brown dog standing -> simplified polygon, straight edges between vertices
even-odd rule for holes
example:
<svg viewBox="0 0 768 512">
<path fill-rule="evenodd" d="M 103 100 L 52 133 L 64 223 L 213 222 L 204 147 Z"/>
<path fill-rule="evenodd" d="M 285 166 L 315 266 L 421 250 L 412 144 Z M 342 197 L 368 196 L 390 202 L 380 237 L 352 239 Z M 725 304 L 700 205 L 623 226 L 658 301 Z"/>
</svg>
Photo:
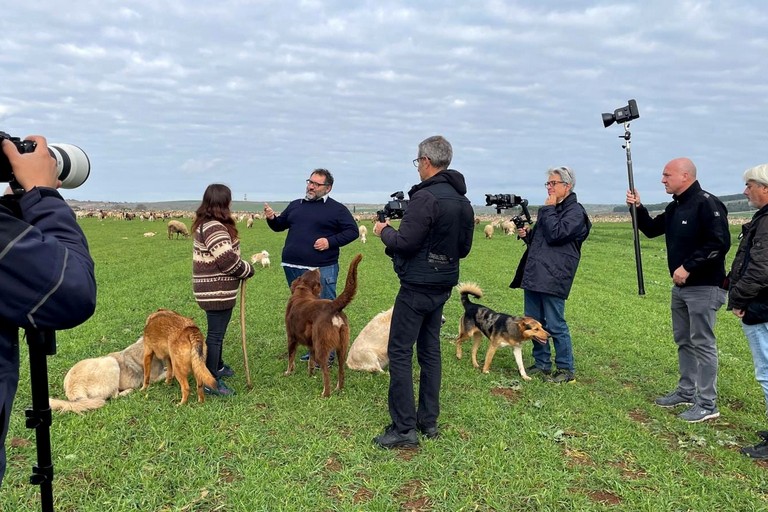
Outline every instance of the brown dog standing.
<svg viewBox="0 0 768 512">
<path fill-rule="evenodd" d="M 196 381 L 198 401 L 202 403 L 205 399 L 203 389 L 204 385 L 213 388 L 217 385 L 215 378 L 206 367 L 205 363 L 207 349 L 203 335 L 192 319 L 183 316 L 171 310 L 161 309 L 147 317 L 144 332 L 144 382 L 142 390 L 146 390 L 149 385 L 150 367 L 153 356 L 166 362 L 166 384 L 170 383 L 172 376 L 180 383 L 182 397 L 179 406 L 187 402 L 190 390 L 188 379 L 190 372 L 194 375 Z"/>
<path fill-rule="evenodd" d="M 294 371 L 296 349 L 299 344 L 308 346 L 310 351 L 309 374 L 313 374 L 316 360 L 320 364 L 323 375 L 323 397 L 331 396 L 328 360 L 330 352 L 334 349 L 339 360 L 337 390 L 343 389 L 344 379 L 344 364 L 349 344 L 349 321 L 343 310 L 353 299 L 357 288 L 357 268 L 362 258 L 362 254 L 358 254 L 352 261 L 349 268 L 344 292 L 333 300 L 318 298 L 321 290 L 320 273 L 316 269 L 305 273 L 291 283 L 292 294 L 287 304 L 285 317 L 288 348 L 288 367 L 284 375 L 289 375 Z"/>
<path fill-rule="evenodd" d="M 471 337 L 475 338 L 472 348 L 472 360 L 474 368 L 479 368 L 476 355 L 484 334 L 489 340 L 489 347 L 487 351 L 483 367 L 483 373 L 489 373 L 491 363 L 497 349 L 501 347 L 512 346 L 519 372 L 524 380 L 531 380 L 525 370 L 522 357 L 522 344 L 528 340 L 535 340 L 543 344 L 550 336 L 538 321 L 530 317 L 518 317 L 496 312 L 489 308 L 469 301 L 468 294 L 480 299 L 483 293 L 479 286 L 473 283 L 460 283 L 457 287 L 465 312 L 459 323 L 459 336 L 456 342 L 456 355 L 457 359 L 462 359 L 462 343 Z"/>
</svg>

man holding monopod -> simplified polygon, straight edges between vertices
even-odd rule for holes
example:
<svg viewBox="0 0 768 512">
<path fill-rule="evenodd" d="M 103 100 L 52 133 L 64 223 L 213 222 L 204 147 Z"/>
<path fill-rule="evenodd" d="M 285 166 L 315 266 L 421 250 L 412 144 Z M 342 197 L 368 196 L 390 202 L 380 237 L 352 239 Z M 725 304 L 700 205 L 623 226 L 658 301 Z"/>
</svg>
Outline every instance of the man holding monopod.
<svg viewBox="0 0 768 512">
<path fill-rule="evenodd" d="M 661 214 L 653 218 L 642 204 L 637 190 L 628 190 L 626 196 L 627 205 L 636 205 L 638 229 L 650 238 L 665 234 L 669 272 L 673 281 L 671 296 L 671 313 L 674 339 L 678 347 L 679 380 L 676 389 L 654 401 L 660 407 L 691 406 L 677 417 L 691 423 L 717 418 L 720 414 L 716 406 L 718 358 L 714 328 L 716 313 L 726 301 L 725 256 L 731 244 L 727 220 L 727 209 L 718 198 L 702 189 L 696 177 L 696 167 L 689 158 L 678 158 L 668 162 L 664 168 L 661 181 L 673 199 Z"/>
</svg>

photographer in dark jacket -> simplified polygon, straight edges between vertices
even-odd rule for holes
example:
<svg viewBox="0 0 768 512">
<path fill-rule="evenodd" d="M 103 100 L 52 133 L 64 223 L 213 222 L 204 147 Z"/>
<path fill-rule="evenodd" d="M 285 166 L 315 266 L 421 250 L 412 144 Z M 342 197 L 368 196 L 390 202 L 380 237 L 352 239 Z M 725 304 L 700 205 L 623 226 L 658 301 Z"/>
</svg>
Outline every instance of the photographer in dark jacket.
<svg viewBox="0 0 768 512">
<path fill-rule="evenodd" d="M 751 221 L 743 225 L 738 249 L 731 267 L 727 309 L 732 311 L 742 322 L 742 328 L 752 352 L 755 376 L 762 388 L 767 408 L 768 408 L 768 163 L 746 170 L 743 177 L 746 184 L 744 192 L 751 207 L 758 208 Z M 741 452 L 749 457 L 759 459 L 768 459 L 768 431 L 760 431 L 756 434 L 763 439 L 759 444 L 742 448 Z"/>
<path fill-rule="evenodd" d="M 545 344 L 533 343 L 534 365 L 526 369 L 528 374 L 538 374 L 550 375 L 549 381 L 557 383 L 575 382 L 575 370 L 571 336 L 565 317 L 565 301 L 569 295 L 581 256 L 581 246 L 591 230 L 591 223 L 583 207 L 577 200 L 576 194 L 572 192 L 575 185 L 575 174 L 570 168 L 564 166 L 548 169 L 545 186 L 548 194 L 544 204 L 539 210 L 534 228 L 530 231 L 525 227 L 518 229 L 518 234 L 528 247 L 519 265 L 514 280 L 509 287 L 524 289 L 524 314 L 539 320 L 552 337 L 555 353 L 556 372 L 551 373 L 551 353 L 549 341 Z"/>
<path fill-rule="evenodd" d="M 441 382 L 441 356 L 439 336 L 443 308 L 459 278 L 459 260 L 470 253 L 474 228 L 474 212 L 466 195 L 466 186 L 463 174 L 447 168 L 452 159 L 452 146 L 443 136 L 433 136 L 421 142 L 418 148 L 418 157 L 413 160 L 422 181 L 409 190 L 410 201 L 397 231 L 387 221 L 375 223 L 374 233 L 381 238 L 393 260 L 394 269 L 400 280 L 400 289 L 395 301 L 388 344 L 390 379 L 388 402 L 392 423 L 373 441 L 382 448 L 415 447 L 419 443 L 416 429 L 428 438 L 438 437 L 439 394 Z M 412 359 L 414 341 L 420 368 L 418 411 L 414 399 Z"/>
<path fill-rule="evenodd" d="M 11 410 L 19 379 L 19 328 L 59 330 L 74 327 L 88 319 L 94 312 L 96 301 L 96 287 L 93 262 L 89 254 L 87 242 L 73 212 L 55 189 L 61 184 L 57 178 L 56 162 L 49 154 L 45 138 L 38 136 L 27 137 L 38 145 L 33 152 L 21 154 L 10 140 L 2 140 L 2 150 L 8 159 L 15 179 L 26 193 L 19 195 L 5 195 L 0 202 L 0 279 L 3 289 L 3 298 L 0 302 L 0 432 L 0 485 L 6 469 L 5 439 L 8 431 Z"/>
<path fill-rule="evenodd" d="M 714 326 L 717 312 L 725 302 L 725 257 L 730 247 L 730 234 L 727 221 L 727 209 L 717 197 L 703 190 L 696 178 L 696 167 L 689 158 L 678 158 L 666 163 L 661 179 L 667 193 L 672 194 L 673 200 L 660 215 L 651 218 L 647 209 L 642 205 L 637 191 L 627 191 L 626 199 L 627 205 L 636 204 L 638 229 L 650 238 L 665 234 L 668 268 L 673 281 L 671 296 L 671 310 L 673 335 L 678 348 L 678 362 L 680 377 L 676 389 L 654 401 L 660 407 L 692 406 L 677 416 L 687 422 L 699 422 L 719 417 L 720 413 L 716 406 L 718 358 Z"/>
</svg>

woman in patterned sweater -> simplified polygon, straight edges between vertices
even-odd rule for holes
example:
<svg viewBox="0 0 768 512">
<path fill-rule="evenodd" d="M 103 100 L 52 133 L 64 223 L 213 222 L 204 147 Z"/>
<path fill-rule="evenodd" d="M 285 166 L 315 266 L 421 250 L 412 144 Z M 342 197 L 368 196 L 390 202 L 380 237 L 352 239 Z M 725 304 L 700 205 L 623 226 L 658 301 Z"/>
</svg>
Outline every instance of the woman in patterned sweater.
<svg viewBox="0 0 768 512">
<path fill-rule="evenodd" d="M 232 369 L 222 361 L 222 345 L 235 303 L 241 280 L 251 278 L 254 273 L 252 266 L 240 258 L 240 243 L 236 226 L 231 214 L 231 191 L 226 185 L 212 184 L 207 187 L 192 226 L 194 240 L 193 249 L 193 289 L 195 298 L 198 304 L 206 313 L 208 330 L 206 339 L 207 349 L 206 366 L 217 379 L 217 389 L 205 387 L 205 392 L 209 394 L 227 396 L 234 394 L 234 390 L 223 382 L 222 378 L 234 375 Z"/>
</svg>

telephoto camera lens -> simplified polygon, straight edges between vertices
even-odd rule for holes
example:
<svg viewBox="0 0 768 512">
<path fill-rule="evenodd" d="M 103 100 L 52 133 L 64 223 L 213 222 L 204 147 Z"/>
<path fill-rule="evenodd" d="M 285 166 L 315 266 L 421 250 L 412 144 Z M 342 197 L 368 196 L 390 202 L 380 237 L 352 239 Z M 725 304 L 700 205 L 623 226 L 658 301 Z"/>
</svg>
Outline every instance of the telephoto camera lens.
<svg viewBox="0 0 768 512">
<path fill-rule="evenodd" d="M 90 174 L 90 162 L 88 157 L 82 149 L 74 145 L 62 143 L 52 143 L 48 145 L 51 156 L 56 160 L 58 177 L 62 184 L 62 188 L 69 189 L 73 189 L 82 185 L 88 178 Z"/>
</svg>

